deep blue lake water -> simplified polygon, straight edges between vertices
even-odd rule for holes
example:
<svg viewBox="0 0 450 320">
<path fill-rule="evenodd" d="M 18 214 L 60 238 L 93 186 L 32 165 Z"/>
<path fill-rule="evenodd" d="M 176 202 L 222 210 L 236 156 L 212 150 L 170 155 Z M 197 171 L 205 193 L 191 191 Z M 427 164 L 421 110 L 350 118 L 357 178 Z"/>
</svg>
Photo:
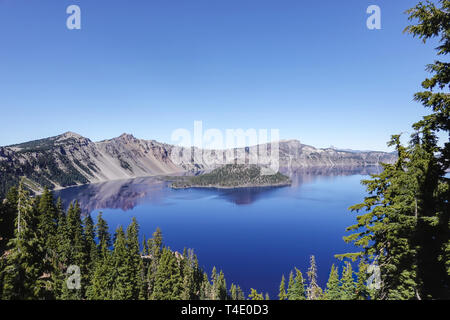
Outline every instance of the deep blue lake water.
<svg viewBox="0 0 450 320">
<path fill-rule="evenodd" d="M 304 172 L 291 175 L 294 183 L 291 187 L 273 188 L 256 188 L 223 190 L 211 189 L 171 189 L 166 182 L 161 182 L 153 178 L 142 178 L 76 187 L 55 192 L 67 203 L 78 198 L 84 212 L 91 212 L 94 221 L 101 210 L 112 232 L 120 225 L 127 226 L 133 217 L 137 218 L 142 236 L 150 237 L 158 226 L 162 229 L 165 244 L 175 250 L 182 252 L 184 248 L 193 248 L 199 259 L 199 263 L 210 276 L 213 265 L 224 271 L 229 287 L 232 282 L 240 285 L 248 295 L 250 288 L 269 293 L 271 298 L 276 298 L 282 274 L 288 277 L 289 272 L 295 267 L 299 268 L 306 278 L 310 255 L 316 256 L 320 286 L 325 285 L 332 263 L 340 264 L 333 254 L 355 251 L 354 246 L 344 243 L 345 228 L 355 222 L 356 213 L 348 212 L 348 207 L 363 200 L 365 191 L 359 180 L 367 178 L 368 170 L 352 172 Z"/>
</svg>

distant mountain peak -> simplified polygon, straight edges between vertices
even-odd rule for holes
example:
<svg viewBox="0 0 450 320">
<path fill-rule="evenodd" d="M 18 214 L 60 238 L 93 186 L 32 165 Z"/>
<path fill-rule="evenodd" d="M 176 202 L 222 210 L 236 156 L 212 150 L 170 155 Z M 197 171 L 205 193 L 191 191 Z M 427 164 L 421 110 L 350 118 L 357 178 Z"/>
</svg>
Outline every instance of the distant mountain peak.
<svg viewBox="0 0 450 320">
<path fill-rule="evenodd" d="M 283 143 L 289 143 L 296 144 L 300 144 L 300 141 L 296 139 L 283 139 L 278 142 Z"/>
<path fill-rule="evenodd" d="M 291 139 L 287 140 L 281 140 L 279 141 L 280 145 L 289 147 L 290 148 L 300 148 L 302 145 L 300 141 L 295 139 Z"/>
<path fill-rule="evenodd" d="M 79 139 L 80 138 L 85 138 L 79 134 L 76 133 L 71 131 L 68 131 L 64 133 L 59 136 L 59 138 L 64 138 L 66 139 L 71 138 L 75 138 Z"/>
<path fill-rule="evenodd" d="M 122 139 L 131 140 L 136 140 L 136 139 L 132 134 L 126 133 L 122 133 L 124 134 L 121 134 L 118 138 Z"/>
</svg>

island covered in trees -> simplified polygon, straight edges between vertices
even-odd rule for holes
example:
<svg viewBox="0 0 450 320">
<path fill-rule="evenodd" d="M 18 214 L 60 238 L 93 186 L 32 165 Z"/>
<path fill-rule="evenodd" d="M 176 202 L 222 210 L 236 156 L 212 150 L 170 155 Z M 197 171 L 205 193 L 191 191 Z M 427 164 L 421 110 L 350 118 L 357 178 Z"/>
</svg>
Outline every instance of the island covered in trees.
<svg viewBox="0 0 450 320">
<path fill-rule="evenodd" d="M 286 176 L 278 172 L 268 172 L 270 173 L 265 175 L 264 168 L 256 165 L 234 164 L 226 164 L 228 165 L 215 169 L 208 173 L 196 176 L 169 177 L 168 180 L 173 181 L 171 185 L 174 189 L 181 188 L 231 188 L 254 187 L 271 187 L 286 186 L 291 184 L 291 180 Z"/>
</svg>

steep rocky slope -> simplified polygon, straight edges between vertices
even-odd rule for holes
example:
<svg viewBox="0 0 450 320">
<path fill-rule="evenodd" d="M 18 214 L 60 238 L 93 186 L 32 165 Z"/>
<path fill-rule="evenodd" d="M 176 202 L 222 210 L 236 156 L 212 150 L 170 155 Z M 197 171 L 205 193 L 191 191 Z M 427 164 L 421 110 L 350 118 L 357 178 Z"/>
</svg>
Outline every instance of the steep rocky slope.
<svg viewBox="0 0 450 320">
<path fill-rule="evenodd" d="M 270 146 L 262 145 L 239 149 L 227 150 L 201 150 L 197 148 L 179 148 L 152 140 L 137 139 L 131 135 L 125 134 L 115 138 L 98 142 L 94 142 L 75 133 L 68 132 L 58 136 L 0 148 L 0 196 L 3 196 L 8 189 L 19 181 L 20 177 L 25 177 L 28 185 L 32 190 L 38 190 L 44 186 L 51 188 L 60 188 L 74 185 L 156 175 L 163 175 L 191 171 L 211 170 L 226 163 L 223 159 L 228 159 L 227 163 L 232 163 L 239 159 L 244 159 L 247 164 L 252 156 L 264 152 L 271 152 Z M 284 168 L 286 172 L 300 168 L 319 167 L 359 167 L 374 166 L 382 162 L 392 162 L 396 158 L 393 154 L 381 152 L 363 152 L 341 151 L 333 149 L 319 149 L 302 144 L 295 140 L 279 142 L 279 166 Z M 178 159 L 173 156 L 184 153 L 184 158 Z"/>
<path fill-rule="evenodd" d="M 167 155 L 170 146 L 153 141 L 138 140 L 131 136 L 125 134 L 113 139 L 95 143 L 88 139 L 74 133 L 68 132 L 59 136 L 6 147 L 0 147 L 0 195 L 11 186 L 17 183 L 20 177 L 26 177 L 30 189 L 38 189 L 43 186 L 51 188 L 59 188 L 73 185 L 162 174 L 174 173 L 183 170 L 171 162 Z"/>
</svg>

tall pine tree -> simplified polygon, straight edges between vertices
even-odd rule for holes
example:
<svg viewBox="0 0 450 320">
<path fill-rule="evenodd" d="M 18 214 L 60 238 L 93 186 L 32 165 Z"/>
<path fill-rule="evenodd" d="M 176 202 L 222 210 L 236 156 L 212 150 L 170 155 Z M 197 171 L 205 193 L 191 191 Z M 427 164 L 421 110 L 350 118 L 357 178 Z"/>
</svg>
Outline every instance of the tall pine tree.
<svg viewBox="0 0 450 320">
<path fill-rule="evenodd" d="M 356 287 L 353 276 L 353 272 L 352 265 L 348 262 L 346 262 L 342 275 L 341 284 L 341 293 L 342 291 L 341 299 L 344 300 L 352 300 L 356 298 Z"/>
<path fill-rule="evenodd" d="M 17 214 L 15 224 L 15 236 L 8 245 L 11 249 L 9 250 L 4 268 L 2 299 L 39 299 L 44 297 L 43 292 L 45 288 L 44 281 L 40 278 L 43 274 L 42 260 L 44 256 L 44 251 L 39 240 L 39 234 L 37 233 L 39 220 L 39 213 L 34 205 L 33 200 L 29 197 L 28 193 L 25 189 L 23 182 L 21 182 L 18 189 L 17 206 Z"/>
<path fill-rule="evenodd" d="M 180 272 L 179 262 L 178 259 L 172 251 L 168 248 L 164 248 L 161 256 L 157 271 L 156 270 L 154 287 L 152 295 L 152 299 L 157 300 L 178 300 L 181 298 L 182 288 L 182 283 L 183 281 Z"/>
<path fill-rule="evenodd" d="M 279 300 L 286 300 L 287 298 L 286 287 L 285 282 L 285 278 L 283 274 L 282 277 L 279 290 L 279 296 L 278 294 Z"/>
<path fill-rule="evenodd" d="M 310 267 L 307 273 L 309 283 L 306 292 L 308 301 L 309 300 L 316 300 L 320 299 L 322 295 L 322 291 L 317 282 L 317 268 L 314 255 L 313 254 L 310 258 Z"/>
<path fill-rule="evenodd" d="M 326 288 L 324 295 L 324 299 L 327 300 L 340 300 L 341 298 L 341 291 L 339 277 L 338 268 L 333 264 L 330 272 L 329 279 L 327 283 Z"/>
</svg>

